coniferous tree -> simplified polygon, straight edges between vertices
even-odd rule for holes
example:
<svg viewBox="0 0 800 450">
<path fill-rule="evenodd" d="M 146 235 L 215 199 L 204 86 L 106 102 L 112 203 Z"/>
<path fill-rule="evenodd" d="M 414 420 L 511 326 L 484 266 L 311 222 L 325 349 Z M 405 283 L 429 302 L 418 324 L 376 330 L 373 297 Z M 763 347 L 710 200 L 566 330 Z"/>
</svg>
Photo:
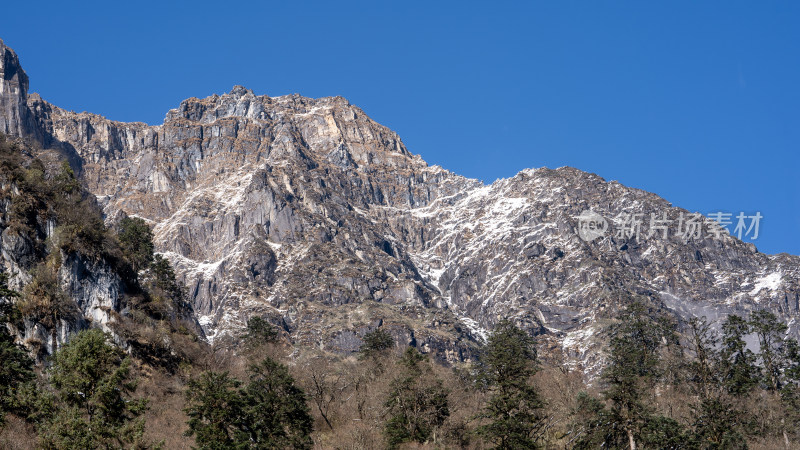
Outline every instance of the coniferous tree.
<svg viewBox="0 0 800 450">
<path fill-rule="evenodd" d="M 785 444 L 788 448 L 790 439 L 797 441 L 800 433 L 800 346 L 797 341 L 793 339 L 789 339 L 786 343 L 786 367 L 784 371 L 784 382 L 780 393 L 781 401 L 784 411 L 784 416 Z"/>
<path fill-rule="evenodd" d="M 394 339 L 388 332 L 380 328 L 377 328 L 369 332 L 364 335 L 363 342 L 359 350 L 361 357 L 374 357 L 384 354 L 394 346 Z"/>
<path fill-rule="evenodd" d="M 247 344 L 253 347 L 268 343 L 276 343 L 279 339 L 279 334 L 277 328 L 262 317 L 255 316 L 250 318 L 247 322 L 246 330 L 244 334 L 243 338 Z"/>
<path fill-rule="evenodd" d="M 660 366 L 660 352 L 664 344 L 674 340 L 673 323 L 640 301 L 635 301 L 622 312 L 617 323 L 610 328 L 610 353 L 608 365 L 601 376 L 607 387 L 603 393 L 607 406 L 583 398 L 583 403 L 593 408 L 593 413 L 587 417 L 583 429 L 585 434 L 576 442 L 576 448 L 595 448 L 599 443 L 605 448 L 626 448 L 634 450 L 640 446 L 645 448 L 656 447 L 668 448 L 677 446 L 685 440 L 685 431 L 675 420 L 656 414 L 649 402 L 650 391 L 659 380 L 662 370 Z"/>
<path fill-rule="evenodd" d="M 763 385 L 768 391 L 777 392 L 781 389 L 783 372 L 786 364 L 786 345 L 783 338 L 787 329 L 787 325 L 779 321 L 776 315 L 765 310 L 759 310 L 752 313 L 748 322 L 750 331 L 756 335 L 759 344 L 759 348 L 757 356 L 761 363 Z"/>
<path fill-rule="evenodd" d="M 790 424 L 794 421 L 794 416 L 797 392 L 792 387 L 792 377 L 796 372 L 792 366 L 792 360 L 797 353 L 797 342 L 792 339 L 785 339 L 785 335 L 788 328 L 775 314 L 765 310 L 759 310 L 752 313 L 748 322 L 750 329 L 757 337 L 759 346 L 757 356 L 761 364 L 761 379 L 764 387 L 770 395 L 777 399 L 776 404 L 780 405 L 780 421 L 778 425 L 784 440 L 784 444 L 787 449 L 792 447 L 789 435 L 795 428 Z"/>
<path fill-rule="evenodd" d="M 144 303 L 137 305 L 139 309 L 147 313 L 150 317 L 162 320 L 172 320 L 187 315 L 192 307 L 187 303 L 184 287 L 177 281 L 174 270 L 170 262 L 159 254 L 155 254 L 151 263 L 146 271 L 142 273 L 141 284 L 147 293 L 143 299 Z"/>
<path fill-rule="evenodd" d="M 140 444 L 144 429 L 144 421 L 138 417 L 146 410 L 146 400 L 130 398 L 136 384 L 130 372 L 130 361 L 119 348 L 113 345 L 102 331 L 94 329 L 81 332 L 54 354 L 49 374 L 51 384 L 55 392 L 55 413 L 40 429 L 43 446 L 49 448 L 86 448 L 105 447 L 114 448 L 132 444 Z"/>
<path fill-rule="evenodd" d="M 531 377 L 537 372 L 536 353 L 533 339 L 525 332 L 507 320 L 503 320 L 496 327 L 489 339 L 482 362 L 482 377 L 492 394 L 481 416 L 489 422 L 477 431 L 500 449 L 537 448 L 544 425 L 543 411 L 544 403 L 536 389 L 531 383 Z"/>
<path fill-rule="evenodd" d="M 56 191 L 56 193 L 66 197 L 80 193 L 80 184 L 75 175 L 73 170 L 68 161 L 61 161 L 60 171 L 55 176 L 53 180 L 53 187 Z"/>
<path fill-rule="evenodd" d="M 161 291 L 167 297 L 174 300 L 182 299 L 184 294 L 183 290 L 176 280 L 174 269 L 168 260 L 157 254 L 154 257 L 151 267 L 153 274 L 154 287 Z"/>
<path fill-rule="evenodd" d="M 747 447 L 742 432 L 744 415 L 730 399 L 730 395 L 721 385 L 722 377 L 719 352 L 717 349 L 718 341 L 706 320 L 694 318 L 689 323 L 689 350 L 694 357 L 690 365 L 690 380 L 699 400 L 692 407 L 692 423 L 693 429 L 692 446 L 702 449 L 741 449 Z"/>
<path fill-rule="evenodd" d="M 243 429 L 248 432 L 248 439 L 252 444 L 250 448 L 262 449 L 273 448 L 286 448 L 303 449 L 312 447 L 310 435 L 313 428 L 313 420 L 310 414 L 304 393 L 295 383 L 286 366 L 279 363 L 270 358 L 249 367 L 249 381 L 242 394 Z"/>
<path fill-rule="evenodd" d="M 636 436 L 644 426 L 651 411 L 646 401 L 646 390 L 657 377 L 658 353 L 665 332 L 649 317 L 647 307 L 641 303 L 635 303 L 626 309 L 620 318 L 620 323 L 612 330 L 610 363 L 602 377 L 610 384 L 604 395 L 611 403 L 611 415 L 613 426 L 618 433 L 612 440 L 614 444 L 624 446 L 626 442 L 632 450 L 636 448 Z"/>
<path fill-rule="evenodd" d="M 250 380 L 243 388 L 240 382 L 225 373 L 205 372 L 196 380 L 190 381 L 186 393 L 188 403 L 185 411 L 189 417 L 187 435 L 194 436 L 199 449 L 237 449 L 310 448 L 312 443 L 310 436 L 313 424 L 303 391 L 296 386 L 286 367 L 267 357 L 260 363 L 249 367 Z"/>
<path fill-rule="evenodd" d="M 575 407 L 572 414 L 575 419 L 573 437 L 570 443 L 574 443 L 574 449 L 592 449 L 608 447 L 607 443 L 612 442 L 615 438 L 615 429 L 611 426 L 612 420 L 610 414 L 603 401 L 584 392 L 580 392 L 577 397 Z"/>
<path fill-rule="evenodd" d="M 133 269 L 137 272 L 148 267 L 153 262 L 154 254 L 153 234 L 150 228 L 142 218 L 129 218 L 127 217 L 120 220 L 118 237 L 124 254 L 130 262 Z"/>
<path fill-rule="evenodd" d="M 748 348 L 744 339 L 751 331 L 750 326 L 747 321 L 736 315 L 729 315 L 723 323 L 720 355 L 722 367 L 722 383 L 729 393 L 739 397 L 749 394 L 758 382 L 758 373 L 755 354 Z"/>
<path fill-rule="evenodd" d="M 247 448 L 244 444 L 247 438 L 241 430 L 243 399 L 239 390 L 240 382 L 230 377 L 227 372 L 221 373 L 206 371 L 199 378 L 188 381 L 186 393 L 187 405 L 183 411 L 189 416 L 187 436 L 194 436 L 198 448 L 205 450 L 240 449 Z"/>
<path fill-rule="evenodd" d="M 32 360 L 24 349 L 15 343 L 13 338 L 5 329 L 5 325 L 0 322 L 0 424 L 3 423 L 5 413 L 14 409 L 17 392 L 24 383 L 31 381 L 34 377 Z"/>
</svg>

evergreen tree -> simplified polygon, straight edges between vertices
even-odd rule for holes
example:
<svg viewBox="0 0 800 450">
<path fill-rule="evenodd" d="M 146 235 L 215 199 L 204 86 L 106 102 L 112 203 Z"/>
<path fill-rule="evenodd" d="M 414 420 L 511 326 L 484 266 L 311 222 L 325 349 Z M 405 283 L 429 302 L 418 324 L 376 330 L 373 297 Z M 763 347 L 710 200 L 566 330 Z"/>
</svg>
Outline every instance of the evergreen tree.
<svg viewBox="0 0 800 450">
<path fill-rule="evenodd" d="M 243 428 L 248 434 L 248 439 L 252 444 L 250 448 L 261 449 L 276 448 L 288 448 L 303 449 L 312 447 L 311 434 L 313 427 L 313 420 L 310 414 L 304 393 L 295 383 L 286 366 L 279 363 L 270 358 L 266 358 L 260 363 L 249 367 L 249 382 L 242 393 L 243 403 Z"/>
<path fill-rule="evenodd" d="M 243 400 L 239 390 L 240 382 L 230 377 L 227 372 L 221 373 L 206 371 L 197 379 L 188 381 L 186 393 L 187 405 L 183 411 L 189 416 L 187 436 L 195 436 L 197 448 L 205 450 L 242 449 L 247 448 L 245 432 L 241 432 Z"/>
<path fill-rule="evenodd" d="M 786 367 L 784 371 L 784 382 L 780 393 L 782 405 L 784 409 L 784 429 L 786 432 L 785 440 L 789 441 L 790 437 L 797 441 L 800 430 L 800 346 L 795 339 L 789 339 L 786 343 Z M 787 447 L 790 445 L 786 442 Z"/>
<path fill-rule="evenodd" d="M 722 374 L 720 368 L 720 357 L 717 349 L 718 340 L 711 330 L 706 320 L 694 318 L 689 323 L 689 350 L 694 357 L 690 365 L 690 379 L 699 399 L 698 403 L 692 406 L 692 423 L 694 430 L 691 443 L 699 449 L 736 449 L 747 448 L 742 432 L 744 413 L 737 408 L 729 398 L 729 394 L 721 386 Z"/>
<path fill-rule="evenodd" d="M 610 353 L 609 362 L 602 377 L 607 386 L 603 394 L 609 407 L 583 398 L 583 403 L 593 408 L 593 413 L 587 417 L 583 429 L 585 434 L 577 441 L 576 448 L 588 449 L 600 444 L 605 448 L 627 448 L 634 450 L 640 446 L 647 448 L 654 446 L 659 447 L 668 443 L 677 444 L 685 440 L 684 430 L 676 421 L 656 414 L 649 403 L 650 390 L 659 380 L 662 373 L 660 365 L 660 351 L 664 343 L 674 342 L 674 326 L 670 320 L 647 307 L 643 302 L 635 301 L 622 312 L 617 323 L 610 328 Z"/>
<path fill-rule="evenodd" d="M 248 319 L 244 338 L 245 342 L 252 347 L 267 343 L 276 343 L 279 339 L 279 333 L 277 328 L 262 317 L 255 316 Z"/>
<path fill-rule="evenodd" d="M 389 411 L 390 417 L 385 426 L 385 431 L 391 449 L 404 442 L 413 442 L 424 443 L 435 436 L 436 431 L 444 422 L 449 415 L 448 398 L 448 392 L 442 385 L 441 380 L 435 377 L 426 357 L 410 346 L 404 354 L 400 363 L 404 372 L 392 382 L 392 390 L 385 404 Z"/>
<path fill-rule="evenodd" d="M 644 425 L 638 432 L 638 443 L 642 449 L 667 449 L 672 450 L 693 449 L 689 435 L 685 427 L 676 420 L 659 414 L 652 414 L 646 418 Z"/>
<path fill-rule="evenodd" d="M 722 395 L 715 395 L 706 397 L 701 397 L 698 404 L 692 406 L 692 423 L 694 430 L 691 441 L 694 447 L 701 449 L 748 449 L 744 435 L 739 431 L 745 426 L 744 419 L 744 414 Z"/>
<path fill-rule="evenodd" d="M 117 448 L 127 444 L 141 444 L 144 422 L 139 417 L 145 410 L 147 403 L 143 400 L 132 399 L 130 395 L 135 388 L 135 382 L 130 372 L 130 361 L 121 350 L 109 342 L 109 337 L 99 330 L 94 329 L 81 332 L 54 354 L 50 371 L 50 381 L 55 392 L 56 412 L 40 429 L 43 446 L 49 448 L 93 448 L 98 447 Z"/>
<path fill-rule="evenodd" d="M 610 385 L 603 395 L 610 401 L 611 420 L 616 433 L 611 435 L 613 444 L 624 447 L 626 443 L 632 450 L 636 448 L 636 436 L 644 426 L 651 411 L 646 401 L 646 391 L 657 377 L 658 353 L 665 330 L 657 326 L 649 315 L 646 305 L 637 302 L 629 306 L 620 317 L 620 323 L 612 329 L 610 348 L 610 362 L 602 377 Z"/>
<path fill-rule="evenodd" d="M 718 346 L 718 339 L 711 330 L 709 325 L 705 318 L 692 318 L 688 324 L 688 350 L 693 354 L 694 358 L 689 364 L 690 370 L 690 378 L 698 388 L 700 395 L 707 397 L 711 395 L 714 388 L 718 386 L 720 381 Z"/>
<path fill-rule="evenodd" d="M 205 372 L 197 379 L 190 382 L 186 391 L 187 403 L 185 411 L 189 417 L 187 435 L 195 437 L 198 448 L 206 450 L 232 449 L 310 448 L 312 444 L 310 437 L 313 424 L 303 391 L 295 386 L 294 381 L 285 366 L 267 358 L 260 363 L 249 367 L 250 380 L 243 389 L 240 382 L 225 373 Z"/>
<path fill-rule="evenodd" d="M 61 164 L 60 171 L 55 176 L 53 180 L 53 187 L 57 195 L 65 197 L 68 197 L 74 194 L 80 194 L 80 184 L 77 179 L 71 166 L 68 161 L 64 160 Z"/>
<path fill-rule="evenodd" d="M 786 324 L 782 323 L 775 314 L 765 310 L 759 310 L 752 313 L 748 322 L 750 329 L 756 336 L 758 340 L 759 348 L 757 356 L 761 363 L 761 379 L 764 387 L 768 393 L 776 398 L 781 410 L 779 426 L 786 449 L 791 448 L 791 441 L 789 435 L 795 428 L 791 425 L 795 420 L 797 391 L 791 385 L 797 369 L 793 364 L 792 359 L 796 359 L 798 344 L 792 339 L 785 340 L 784 337 L 788 328 Z"/>
<path fill-rule="evenodd" d="M 787 329 L 786 325 L 778 320 L 777 316 L 765 310 L 759 310 L 752 313 L 748 322 L 749 328 L 758 338 L 759 345 L 758 358 L 761 362 L 762 374 L 762 379 L 767 390 L 774 392 L 780 391 L 782 385 L 782 378 L 783 370 L 786 364 L 786 347 L 783 337 Z"/>
<path fill-rule="evenodd" d="M 136 306 L 152 317 L 161 320 L 172 320 L 186 315 L 191 307 L 186 301 L 186 296 L 183 286 L 177 281 L 173 267 L 168 260 L 159 255 L 155 254 L 149 268 L 142 275 L 142 285 L 146 291 L 145 302 Z"/>
<path fill-rule="evenodd" d="M 11 321 L 13 318 L 13 299 L 20 296 L 18 292 L 8 288 L 8 275 L 5 273 L 0 273 L 0 319 L 4 322 Z"/>
<path fill-rule="evenodd" d="M 394 346 L 394 339 L 388 332 L 380 328 L 376 328 L 376 329 L 366 333 L 363 339 L 363 343 L 359 350 L 361 357 L 374 357 L 384 354 Z"/>
<path fill-rule="evenodd" d="M 32 360 L 24 349 L 15 343 L 13 338 L 5 329 L 5 325 L 0 323 L 0 424 L 3 423 L 5 413 L 14 409 L 17 393 L 20 387 L 25 383 L 31 381 L 34 377 Z"/>
<path fill-rule="evenodd" d="M 184 293 L 182 288 L 176 280 L 174 269 L 168 260 L 159 255 L 155 255 L 151 268 L 153 273 L 153 279 L 154 287 L 161 291 L 163 295 L 175 301 L 182 300 Z"/>
<path fill-rule="evenodd" d="M 758 382 L 758 369 L 756 365 L 756 356 L 747 347 L 744 337 L 752 332 L 747 321 L 736 315 L 728 315 L 722 326 L 722 337 L 720 353 L 722 368 L 722 384 L 730 394 L 741 397 L 751 392 Z"/>
<path fill-rule="evenodd" d="M 480 427 L 479 433 L 495 444 L 498 449 L 537 448 L 544 424 L 542 413 L 544 403 L 530 380 L 537 370 L 534 341 L 528 334 L 507 320 L 503 320 L 496 327 L 489 339 L 482 362 L 482 376 L 492 394 L 482 414 L 489 423 Z"/>
<path fill-rule="evenodd" d="M 615 437 L 615 429 L 611 425 L 613 420 L 610 416 L 609 412 L 604 403 L 599 399 L 591 396 L 585 392 L 580 392 L 577 397 L 576 404 L 573 414 L 575 421 L 573 428 L 575 436 L 571 442 L 575 442 L 574 449 L 580 449 L 615 448 L 612 446 L 606 444 L 613 441 Z"/>
<path fill-rule="evenodd" d="M 153 262 L 154 254 L 153 234 L 150 228 L 142 218 L 130 218 L 126 217 L 121 220 L 119 226 L 119 232 L 118 236 L 123 252 L 133 268 L 135 272 L 145 269 Z"/>
</svg>

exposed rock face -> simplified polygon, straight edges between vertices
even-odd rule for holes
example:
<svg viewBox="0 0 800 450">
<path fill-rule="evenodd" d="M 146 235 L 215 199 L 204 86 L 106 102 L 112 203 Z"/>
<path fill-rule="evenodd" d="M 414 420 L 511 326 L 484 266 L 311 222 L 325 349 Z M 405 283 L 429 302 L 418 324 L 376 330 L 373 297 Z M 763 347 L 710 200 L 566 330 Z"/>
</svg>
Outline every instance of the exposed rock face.
<svg viewBox="0 0 800 450">
<path fill-rule="evenodd" d="M 83 316 L 93 323 L 99 325 L 106 331 L 111 331 L 108 327 L 112 312 L 120 311 L 120 302 L 121 296 L 124 291 L 123 284 L 118 274 L 105 261 L 93 261 L 76 254 L 62 255 L 62 265 L 59 271 L 59 277 L 61 284 L 70 297 L 75 300 Z"/>
<path fill-rule="evenodd" d="M 120 311 L 121 296 L 124 291 L 120 278 L 109 265 L 102 261 L 92 261 L 79 255 L 73 254 L 66 257 L 58 272 L 58 279 L 65 295 L 76 302 L 77 310 L 73 316 L 59 319 L 54 329 L 49 329 L 40 322 L 27 320 L 19 331 L 21 340 L 28 348 L 35 349 L 37 343 L 42 347 L 37 351 L 41 354 L 53 354 L 58 346 L 68 341 L 70 336 L 91 326 L 97 327 L 106 332 L 115 334 L 110 326 L 113 319 L 113 314 Z"/>
<path fill-rule="evenodd" d="M 32 281 L 34 272 L 42 269 L 48 256 L 55 251 L 57 266 L 53 283 L 68 302 L 59 309 L 59 316 L 53 323 L 48 316 L 28 318 L 14 330 L 25 345 L 39 355 L 50 354 L 71 335 L 91 325 L 113 333 L 111 325 L 115 313 L 121 312 L 125 285 L 113 266 L 101 257 L 88 257 L 76 252 L 67 252 L 52 245 L 57 224 L 46 205 L 36 205 L 30 193 L 24 193 L 5 167 L 0 171 L 0 262 L 1 269 L 8 277 L 8 286 L 20 293 Z M 31 208 L 29 216 L 37 216 L 28 223 L 20 223 L 20 210 L 31 205 L 38 206 L 42 209 Z"/>
<path fill-rule="evenodd" d="M 681 217 L 688 219 L 691 214 L 650 193 L 626 187 L 572 168 L 524 170 L 514 177 L 473 189 L 462 195 L 444 197 L 427 206 L 404 211 L 399 221 L 395 210 L 387 212 L 385 217 L 398 240 L 413 244 L 412 259 L 427 281 L 436 286 L 453 309 L 488 328 L 501 317 L 512 317 L 543 334 L 556 337 L 565 354 L 583 363 L 586 369 L 597 369 L 599 332 L 627 298 L 637 294 L 655 299 L 682 318 L 703 314 L 713 320 L 731 313 L 745 315 L 752 310 L 766 308 L 780 315 L 790 325 L 791 334 L 798 335 L 797 321 L 800 287 L 800 258 L 788 255 L 766 255 L 724 232 L 716 237 L 707 223 L 699 237 L 677 237 Z M 617 224 L 603 236 L 589 242 L 578 235 L 579 216 L 590 209 L 611 221 L 614 217 L 638 214 L 643 222 L 639 239 L 619 233 L 621 227 Z M 651 214 L 671 219 L 666 239 L 659 229 L 649 238 Z M 428 233 L 427 239 L 415 240 L 420 228 Z"/>
<path fill-rule="evenodd" d="M 35 130 L 27 104 L 28 78 L 21 66 L 15 51 L 5 46 L 2 40 L 0 40 L 0 132 L 18 136 L 27 137 Z"/>
<path fill-rule="evenodd" d="M 781 314 L 795 334 L 800 296 L 800 257 L 785 255 L 768 256 L 728 235 L 679 238 L 671 228 L 668 237 L 618 237 L 612 232 L 591 242 L 578 237 L 579 215 L 589 209 L 609 219 L 623 213 L 642 214 L 645 234 L 651 214 L 672 219 L 690 215 L 656 196 L 572 168 L 524 170 L 514 177 L 486 185 L 429 165 L 409 152 L 395 133 L 369 119 L 363 111 L 339 97 L 311 99 L 295 95 L 278 97 L 258 96 L 238 85 L 228 94 L 184 100 L 159 126 L 114 122 L 93 114 L 68 112 L 27 93 L 18 74 L 19 93 L 0 102 L 5 123 L 28 124 L 6 129 L 19 136 L 49 136 L 43 143 L 76 151 L 88 189 L 98 197 L 110 218 L 122 213 L 142 217 L 154 226 L 157 248 L 174 263 L 211 338 L 238 329 L 251 314 L 270 314 L 298 343 L 346 352 L 357 348 L 365 331 L 379 320 L 402 340 L 450 359 L 469 358 L 472 341 L 480 339 L 501 317 L 510 317 L 549 339 L 568 356 L 588 367 L 597 363 L 595 332 L 631 294 L 657 299 L 682 318 L 696 313 L 717 316 L 764 307 Z M 5 64 L 5 73 L 24 73 Z"/>
</svg>

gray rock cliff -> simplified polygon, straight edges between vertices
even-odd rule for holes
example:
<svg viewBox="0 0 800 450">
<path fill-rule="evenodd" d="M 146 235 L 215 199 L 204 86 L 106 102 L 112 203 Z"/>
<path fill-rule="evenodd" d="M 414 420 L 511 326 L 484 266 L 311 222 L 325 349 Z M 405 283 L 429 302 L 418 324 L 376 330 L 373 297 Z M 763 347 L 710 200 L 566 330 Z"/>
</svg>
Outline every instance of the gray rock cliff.
<svg viewBox="0 0 800 450">
<path fill-rule="evenodd" d="M 277 97 L 259 96 L 239 85 L 227 94 L 188 99 L 167 113 L 163 125 L 115 122 L 93 114 L 68 112 L 26 92 L 27 80 L 13 52 L 0 44 L 4 65 L 0 124 L 13 135 L 38 137 L 43 146 L 74 150 L 86 187 L 98 197 L 109 219 L 121 214 L 141 217 L 153 226 L 157 247 L 173 264 L 189 292 L 200 322 L 211 339 L 221 339 L 239 330 L 252 314 L 266 314 L 283 327 L 296 343 L 337 351 L 354 351 L 365 331 L 381 322 L 401 340 L 448 359 L 464 359 L 500 318 L 509 317 L 541 336 L 566 362 L 594 372 L 602 358 L 596 332 L 630 296 L 647 296 L 682 318 L 700 314 L 718 317 L 765 307 L 779 314 L 797 336 L 800 295 L 800 257 L 788 255 L 767 255 L 727 234 L 712 236 L 706 217 L 703 233 L 688 238 L 673 232 L 637 238 L 613 230 L 591 241 L 580 237 L 580 215 L 587 210 L 608 219 L 632 214 L 643 219 L 645 234 L 650 217 L 668 218 L 674 227 L 691 214 L 651 194 L 571 168 L 524 170 L 515 176 L 486 185 L 427 164 L 407 149 L 398 136 L 340 97 L 313 99 L 295 95 Z"/>
</svg>

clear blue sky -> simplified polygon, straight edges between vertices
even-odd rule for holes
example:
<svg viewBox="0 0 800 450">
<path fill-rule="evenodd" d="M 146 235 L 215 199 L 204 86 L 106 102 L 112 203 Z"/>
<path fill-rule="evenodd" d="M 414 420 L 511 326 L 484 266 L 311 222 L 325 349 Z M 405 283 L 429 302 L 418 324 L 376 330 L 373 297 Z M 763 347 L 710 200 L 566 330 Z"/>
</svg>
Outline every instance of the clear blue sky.
<svg viewBox="0 0 800 450">
<path fill-rule="evenodd" d="M 397 131 L 414 154 L 459 173 L 487 181 L 510 176 L 524 168 L 572 166 L 659 194 L 676 205 L 701 212 L 760 212 L 764 216 L 757 245 L 761 251 L 800 253 L 800 3 L 794 2 L 721 1 L 717 2 L 535 2 L 470 4 L 466 2 L 397 2 L 395 7 L 343 2 L 214 2 L 99 2 L 86 6 L 72 2 L 14 2 L 5 2 L 0 10 L 0 37 L 19 53 L 34 90 L 62 108 L 99 113 L 116 120 L 161 123 L 166 112 L 185 98 L 227 92 L 235 84 L 243 84 L 259 94 L 277 95 L 296 93 L 313 97 L 343 95 L 378 121 Z"/>
</svg>

